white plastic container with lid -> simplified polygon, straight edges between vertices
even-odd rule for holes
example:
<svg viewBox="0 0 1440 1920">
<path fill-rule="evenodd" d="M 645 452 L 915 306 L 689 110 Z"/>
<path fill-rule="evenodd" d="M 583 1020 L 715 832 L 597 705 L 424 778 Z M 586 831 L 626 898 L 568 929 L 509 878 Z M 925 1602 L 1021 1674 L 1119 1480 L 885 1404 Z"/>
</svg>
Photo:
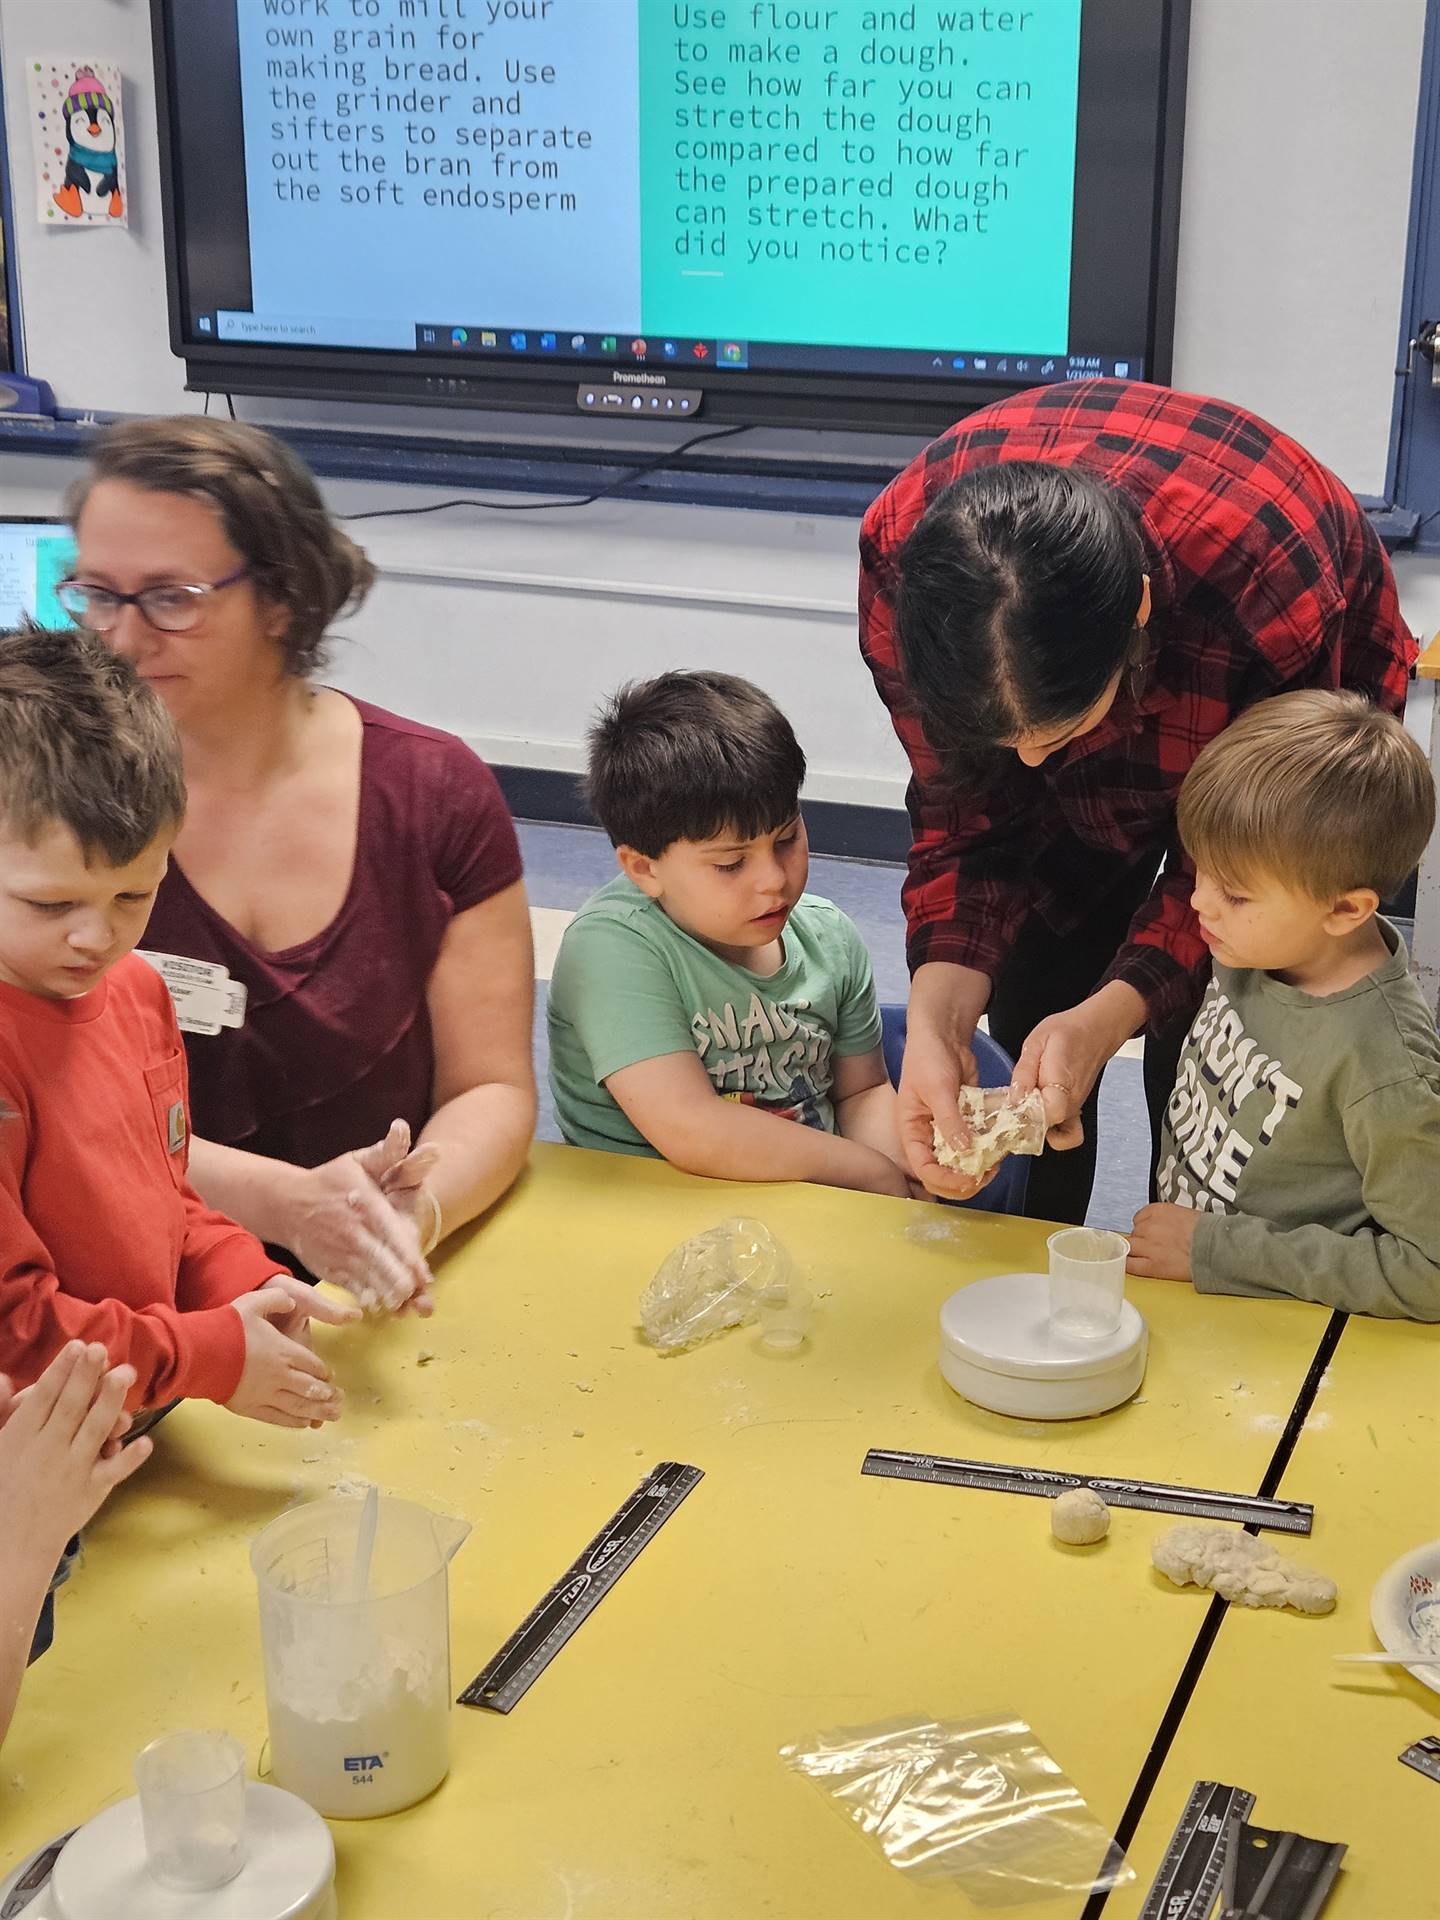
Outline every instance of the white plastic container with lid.
<svg viewBox="0 0 1440 1920">
<path fill-rule="evenodd" d="M 1132 1303 L 1125 1301 L 1117 1331 L 1099 1338 L 1080 1338 L 1055 1329 L 1050 1318 L 1048 1276 L 1032 1273 L 996 1275 L 964 1287 L 946 1299 L 940 1314 L 940 1367 L 946 1382 L 970 1402 L 995 1412 L 1026 1419 L 1057 1420 L 1084 1417 L 1108 1411 L 1131 1397 L 1143 1382 L 1148 1348 L 1148 1329 Z"/>
<path fill-rule="evenodd" d="M 334 1843 L 324 1821 L 305 1803 L 281 1789 L 252 1781 L 245 1788 L 246 1861 L 239 1873 L 225 1885 L 198 1893 L 160 1885 L 149 1872 L 138 1798 L 130 1798 L 103 1810 L 69 1839 L 56 1860 L 52 1877 L 34 1907 L 25 1908 L 24 1920 L 113 1920 L 336 1920 Z"/>
</svg>

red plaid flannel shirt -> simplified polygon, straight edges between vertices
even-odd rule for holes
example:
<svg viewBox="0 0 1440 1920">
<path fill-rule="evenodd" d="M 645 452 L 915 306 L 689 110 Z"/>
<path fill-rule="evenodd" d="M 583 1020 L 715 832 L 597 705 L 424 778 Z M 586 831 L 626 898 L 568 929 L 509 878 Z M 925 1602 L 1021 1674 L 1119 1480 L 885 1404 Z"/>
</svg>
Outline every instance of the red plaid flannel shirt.
<svg viewBox="0 0 1440 1920">
<path fill-rule="evenodd" d="M 1061 935 L 1082 923 L 1090 906 L 1140 863 L 1166 862 L 1106 977 L 1127 980 L 1146 1000 L 1154 1026 L 1185 1011 L 1208 959 L 1189 902 L 1192 879 L 1174 828 L 1177 788 L 1202 747 L 1243 709 L 1266 696 L 1310 686 L 1357 689 L 1390 711 L 1402 711 L 1417 644 L 1401 617 L 1393 575 L 1379 539 L 1347 488 L 1296 443 L 1238 407 L 1141 383 L 1100 380 L 1029 390 L 972 414 L 926 448 L 870 506 L 860 535 L 861 648 L 914 770 L 907 797 L 914 838 L 904 895 L 911 971 L 926 961 L 957 962 L 996 978 L 1023 922 L 1033 912 Z M 1151 665 L 1142 688 L 1120 698 L 1100 726 L 1030 770 L 1007 754 L 981 809 L 948 791 L 899 668 L 892 605 L 899 549 L 931 500 L 966 471 L 1005 459 L 1040 459 L 1085 467 L 1127 494 L 1140 511 L 1151 586 Z"/>
</svg>

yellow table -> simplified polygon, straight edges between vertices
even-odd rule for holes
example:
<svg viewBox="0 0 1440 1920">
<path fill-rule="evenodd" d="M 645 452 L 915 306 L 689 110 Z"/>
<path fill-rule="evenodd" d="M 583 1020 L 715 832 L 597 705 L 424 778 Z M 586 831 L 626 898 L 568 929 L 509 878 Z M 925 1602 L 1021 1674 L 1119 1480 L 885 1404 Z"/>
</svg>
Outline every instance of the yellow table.
<svg viewBox="0 0 1440 1920">
<path fill-rule="evenodd" d="M 1320 1619 L 1230 1608 L 1129 1852 L 1140 1881 L 1107 1902 L 1104 1920 L 1136 1915 L 1194 1780 L 1213 1777 L 1255 1793 L 1257 1823 L 1348 1843 L 1349 1852 L 1324 1920 L 1437 1920 L 1440 1905 L 1440 1785 L 1397 1763 L 1397 1754 L 1420 1736 L 1440 1733 L 1440 1698 L 1402 1669 L 1336 1666 L 1330 1655 L 1378 1647 L 1369 1623 L 1370 1594 L 1377 1577 L 1398 1557 L 1440 1534 L 1440 1327 L 1350 1319 L 1286 1474 L 1280 1493 L 1316 1504 L 1314 1534 L 1294 1550 L 1337 1580 L 1341 1594 L 1334 1614 Z M 1207 1602 L 1197 1594 L 1192 1608 L 1197 1620 Z"/>
<path fill-rule="evenodd" d="M 1153 1335 L 1148 1378 L 1137 1401 L 1099 1420 L 1043 1426 L 982 1414 L 953 1395 L 937 1374 L 938 1305 L 960 1283 L 1043 1261 L 1043 1225 L 810 1188 L 719 1186 L 650 1163 L 542 1146 L 518 1191 L 446 1262 L 436 1318 L 367 1325 L 329 1342 L 350 1398 L 345 1422 L 319 1436 L 259 1428 L 197 1403 L 159 1429 L 156 1458 L 94 1525 L 85 1568 L 59 1599 L 56 1646 L 31 1674 L 0 1774 L 0 1831 L 7 1860 L 128 1790 L 133 1751 L 163 1729 L 223 1724 L 260 1756 L 265 1716 L 248 1540 L 289 1501 L 357 1475 L 469 1517 L 475 1533 L 451 1565 L 455 1690 L 482 1665 L 657 1459 L 688 1460 L 707 1476 L 509 1717 L 457 1709 L 452 1776 L 427 1803 L 385 1821 L 335 1826 L 345 1920 L 484 1914 L 490 1920 L 684 1920 L 911 1915 L 924 1897 L 846 1826 L 813 1786 L 784 1769 L 776 1749 L 812 1732 L 922 1709 L 945 1717 L 1008 1707 L 1027 1718 L 1104 1822 L 1117 1820 L 1191 1644 L 1199 1613 L 1184 1594 L 1157 1592 L 1147 1564 L 1155 1517 L 1117 1510 L 1109 1543 L 1091 1554 L 1053 1545 L 1043 1501 L 862 1478 L 864 1450 L 879 1444 L 1256 1491 L 1328 1317 L 1313 1307 L 1200 1297 L 1175 1283 L 1132 1283 Z M 821 1296 L 812 1342 L 796 1357 L 772 1357 L 746 1329 L 669 1360 L 643 1346 L 635 1327 L 640 1289 L 675 1242 L 735 1212 L 762 1217 L 789 1247 Z M 1039 1920 L 1075 1920 L 1082 1902 L 1072 1895 L 1025 1910 Z M 953 1232 L 938 1244 L 906 1236 L 920 1222 Z"/>
</svg>

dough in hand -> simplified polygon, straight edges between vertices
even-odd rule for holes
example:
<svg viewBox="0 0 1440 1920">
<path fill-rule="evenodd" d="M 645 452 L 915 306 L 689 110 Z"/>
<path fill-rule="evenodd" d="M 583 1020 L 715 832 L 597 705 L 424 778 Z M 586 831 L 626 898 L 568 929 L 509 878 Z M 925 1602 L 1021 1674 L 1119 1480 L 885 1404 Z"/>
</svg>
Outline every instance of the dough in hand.
<svg viewBox="0 0 1440 1920">
<path fill-rule="evenodd" d="M 1094 1487 L 1082 1486 L 1068 1489 L 1051 1501 L 1051 1527 L 1054 1537 L 1065 1544 L 1078 1545 L 1095 1544 L 1107 1535 L 1110 1522 L 1110 1509 Z"/>
<path fill-rule="evenodd" d="M 1016 1099 L 1009 1087 L 985 1088 L 962 1086 L 957 1095 L 961 1115 L 971 1128 L 971 1145 L 963 1148 L 952 1146 L 936 1126 L 933 1131 L 933 1148 L 938 1164 L 978 1180 L 1010 1153 L 1038 1155 L 1044 1147 L 1046 1127 L 1044 1104 L 1038 1089 Z"/>
<path fill-rule="evenodd" d="M 1283 1558 L 1270 1543 L 1228 1526 L 1188 1523 L 1171 1528 L 1152 1542 L 1152 1564 L 1176 1585 L 1193 1584 L 1217 1592 L 1229 1602 L 1250 1607 L 1288 1607 L 1306 1614 L 1326 1614 L 1335 1608 L 1337 1584 L 1320 1573 Z"/>
</svg>

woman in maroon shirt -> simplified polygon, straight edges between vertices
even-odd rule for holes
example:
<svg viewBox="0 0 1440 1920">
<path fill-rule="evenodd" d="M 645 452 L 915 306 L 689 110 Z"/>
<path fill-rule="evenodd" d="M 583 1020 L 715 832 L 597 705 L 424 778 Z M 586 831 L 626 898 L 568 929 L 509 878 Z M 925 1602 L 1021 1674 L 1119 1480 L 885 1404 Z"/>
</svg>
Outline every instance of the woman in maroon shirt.
<svg viewBox="0 0 1440 1920">
<path fill-rule="evenodd" d="M 189 807 L 144 943 L 172 985 L 186 1032 L 195 1131 L 191 1175 L 208 1202 L 372 1303 L 425 1302 L 429 1247 L 497 1200 L 523 1166 L 536 1109 L 531 1051 L 533 969 L 529 919 L 514 828 L 491 772 L 461 741 L 314 684 L 330 620 L 362 600 L 374 575 L 367 558 L 330 520 L 309 471 L 278 441 L 254 428 L 196 417 L 125 424 L 107 433 L 71 504 L 79 554 L 64 604 L 134 663 L 170 707 L 184 748 Z"/>
</svg>

